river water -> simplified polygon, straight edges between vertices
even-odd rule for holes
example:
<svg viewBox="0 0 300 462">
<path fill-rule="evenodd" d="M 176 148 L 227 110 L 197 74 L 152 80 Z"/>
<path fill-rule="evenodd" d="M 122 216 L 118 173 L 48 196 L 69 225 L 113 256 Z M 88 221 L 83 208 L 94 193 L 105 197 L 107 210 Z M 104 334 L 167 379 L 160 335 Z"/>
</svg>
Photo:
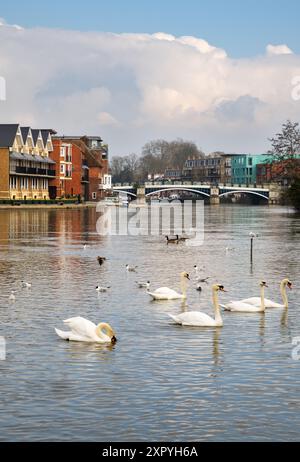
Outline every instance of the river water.
<svg viewBox="0 0 300 462">
<path fill-rule="evenodd" d="M 195 248 L 183 244 L 167 246 L 161 237 L 101 237 L 96 232 L 97 215 L 95 209 L 73 210 L 0 210 L 0 335 L 6 339 L 6 360 L 0 361 L 0 441 L 7 441 L 232 441 L 292 441 L 300 439 L 300 361 L 292 360 L 293 338 L 300 337 L 299 296 L 299 279 L 300 221 L 286 208 L 223 205 L 205 208 L 205 238 L 203 246 Z M 191 281 L 188 291 L 187 307 L 183 307 L 180 301 L 152 302 L 144 290 L 136 288 L 135 281 L 150 279 L 152 289 L 162 286 L 179 288 L 179 273 L 184 270 L 193 274 L 194 264 L 205 267 L 203 274 L 225 286 L 230 292 L 220 296 L 222 301 L 259 295 L 258 283 L 262 278 L 269 284 L 265 295 L 280 302 L 279 281 L 287 276 L 294 282 L 294 290 L 289 293 L 290 309 L 269 310 L 264 314 L 242 314 L 224 313 L 224 329 L 185 328 L 173 324 L 167 313 L 180 313 L 182 309 L 201 310 L 212 315 L 211 286 L 204 284 L 200 295 Z M 112 347 L 65 342 L 56 336 L 54 327 L 63 328 L 62 319 L 80 315 L 95 322 L 108 321 L 116 331 L 118 342 Z M 259 232 L 260 236 L 254 241 L 254 260 L 251 266 L 249 258 L 249 231 Z M 97 284 L 112 287 L 107 293 L 99 294 L 94 290 Z M 138 274 L 126 273 L 126 263 L 138 266 Z M 21 289 L 20 280 L 32 281 L 32 289 Z M 98 254 L 109 259 L 101 268 L 96 259 Z M 12 289 L 17 289 L 15 303 L 9 302 L 8 297 Z M 226 251 L 226 247 L 235 247 L 233 251 Z"/>
</svg>

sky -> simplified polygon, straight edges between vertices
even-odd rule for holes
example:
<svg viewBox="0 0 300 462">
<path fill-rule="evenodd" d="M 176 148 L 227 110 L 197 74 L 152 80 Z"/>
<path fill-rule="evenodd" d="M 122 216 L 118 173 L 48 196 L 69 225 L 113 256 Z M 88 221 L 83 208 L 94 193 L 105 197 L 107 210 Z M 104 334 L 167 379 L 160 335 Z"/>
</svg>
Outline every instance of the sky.
<svg viewBox="0 0 300 462">
<path fill-rule="evenodd" d="M 299 32 L 300 2 L 296 0 L 227 1 L 213 0 L 147 0 L 123 0 L 72 2 L 67 0 L 44 2 L 34 0 L 5 2 L 0 0 L 0 86 L 4 78 L 6 86 L 6 100 L 0 99 L 0 123 L 16 122 L 54 128 L 61 134 L 99 134 L 110 146 L 111 155 L 122 155 L 134 152 L 139 153 L 146 142 L 157 138 L 174 139 L 179 137 L 193 141 L 206 152 L 221 150 L 229 152 L 262 152 L 269 148 L 268 140 L 287 118 L 300 121 L 300 102 L 291 96 L 300 72 L 300 47 Z"/>
</svg>

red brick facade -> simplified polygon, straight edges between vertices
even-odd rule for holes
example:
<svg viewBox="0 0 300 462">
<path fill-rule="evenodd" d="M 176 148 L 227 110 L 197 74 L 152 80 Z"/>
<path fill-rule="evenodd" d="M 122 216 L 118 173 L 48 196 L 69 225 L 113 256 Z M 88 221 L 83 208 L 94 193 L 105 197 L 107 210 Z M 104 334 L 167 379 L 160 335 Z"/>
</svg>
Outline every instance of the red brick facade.
<svg viewBox="0 0 300 462">
<path fill-rule="evenodd" d="M 53 142 L 54 150 L 51 156 L 56 163 L 56 178 L 51 181 L 50 188 L 50 194 L 52 198 L 56 197 L 79 196 L 84 200 L 89 201 L 98 201 L 103 198 L 110 189 L 109 168 L 107 153 L 107 147 L 102 145 L 102 141 L 100 137 L 65 137 L 54 137 Z M 106 183 L 109 178 L 109 184 Z"/>
</svg>

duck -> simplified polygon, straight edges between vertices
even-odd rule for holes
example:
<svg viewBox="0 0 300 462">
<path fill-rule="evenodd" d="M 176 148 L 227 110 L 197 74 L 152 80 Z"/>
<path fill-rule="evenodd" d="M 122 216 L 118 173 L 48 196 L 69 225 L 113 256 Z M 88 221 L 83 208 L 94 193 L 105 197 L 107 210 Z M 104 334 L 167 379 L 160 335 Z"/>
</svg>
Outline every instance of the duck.
<svg viewBox="0 0 300 462">
<path fill-rule="evenodd" d="M 168 244 L 178 244 L 179 240 L 179 236 L 177 235 L 174 237 L 170 237 L 167 235 L 165 236 L 167 243 Z"/>
<path fill-rule="evenodd" d="M 68 341 L 87 342 L 91 343 L 108 344 L 112 344 L 116 343 L 117 339 L 114 331 L 111 326 L 107 323 L 102 322 L 97 325 L 90 321 L 80 316 L 67 319 L 63 321 L 68 327 L 71 331 L 62 331 L 55 328 L 56 334 L 61 338 Z"/>
<path fill-rule="evenodd" d="M 288 308 L 288 298 L 286 290 L 287 286 L 291 291 L 292 289 L 292 282 L 287 278 L 286 278 L 281 281 L 280 286 L 280 292 L 283 300 L 283 304 L 277 303 L 273 301 L 268 299 L 264 299 L 265 307 L 266 308 Z M 249 298 L 241 300 L 241 302 L 256 306 L 260 306 L 261 300 L 259 297 L 251 297 L 253 298 Z"/>
<path fill-rule="evenodd" d="M 15 291 L 11 291 L 11 294 L 9 296 L 9 301 L 13 302 L 14 300 L 15 302 L 16 298 L 14 294 L 15 294 Z"/>
<path fill-rule="evenodd" d="M 24 281 L 21 281 L 21 284 L 23 288 L 31 288 L 32 286 L 32 284 Z"/>
<path fill-rule="evenodd" d="M 194 265 L 195 277 L 196 282 L 201 283 L 199 282 L 206 283 L 207 283 L 210 278 L 208 277 L 206 277 L 204 278 L 199 275 L 199 269 L 197 265 Z"/>
<path fill-rule="evenodd" d="M 98 286 L 96 286 L 96 291 L 99 292 L 107 292 L 110 288 L 110 286 L 106 287 Z"/>
<path fill-rule="evenodd" d="M 137 266 L 133 266 L 135 267 L 129 265 L 128 263 L 126 266 L 126 270 L 129 272 L 136 272 Z"/>
<path fill-rule="evenodd" d="M 185 312 L 179 315 L 175 315 L 169 314 L 175 323 L 183 326 L 198 327 L 223 327 L 223 321 L 220 308 L 218 297 L 218 292 L 226 292 L 226 291 L 223 285 L 215 284 L 212 287 L 212 296 L 215 314 L 215 319 L 206 314 L 202 312 L 196 311 Z"/>
<path fill-rule="evenodd" d="M 186 288 L 187 280 L 190 280 L 189 274 L 187 272 L 183 272 L 180 274 L 181 288 L 182 293 L 179 293 L 174 290 L 167 287 L 163 287 L 159 288 L 153 292 L 147 291 L 147 292 L 153 299 L 154 300 L 165 300 L 186 299 L 187 297 L 186 292 Z"/>
<path fill-rule="evenodd" d="M 105 258 L 107 257 L 104 257 L 98 256 L 97 259 L 100 266 L 102 266 L 107 259 Z"/>
<path fill-rule="evenodd" d="M 139 288 L 144 288 L 149 289 L 150 285 L 150 281 L 144 282 L 140 282 L 136 281 L 136 285 L 137 284 Z"/>
<path fill-rule="evenodd" d="M 267 286 L 268 287 L 266 282 L 265 281 L 261 281 L 259 285 L 260 285 L 261 295 L 260 300 L 260 304 L 259 306 L 255 306 L 248 303 L 246 303 L 242 301 L 232 301 L 228 303 L 225 305 L 220 305 L 226 310 L 224 311 L 236 312 L 249 313 L 253 313 L 264 312 L 266 307 L 265 308 L 264 290 Z"/>
</svg>

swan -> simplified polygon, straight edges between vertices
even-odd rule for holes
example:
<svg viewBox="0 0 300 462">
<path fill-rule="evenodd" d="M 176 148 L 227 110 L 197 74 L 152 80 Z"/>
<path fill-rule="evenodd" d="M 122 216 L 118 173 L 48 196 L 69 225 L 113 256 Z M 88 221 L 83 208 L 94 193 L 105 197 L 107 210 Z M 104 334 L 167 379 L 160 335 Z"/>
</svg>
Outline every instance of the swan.
<svg viewBox="0 0 300 462">
<path fill-rule="evenodd" d="M 204 313 L 195 311 L 193 312 L 186 312 L 176 316 L 169 314 L 170 317 L 178 324 L 183 326 L 206 327 L 223 327 L 223 322 L 220 310 L 220 307 L 218 299 L 218 291 L 226 292 L 223 285 L 215 284 L 212 288 L 213 299 L 213 303 L 215 311 L 215 320 L 211 317 Z"/>
<path fill-rule="evenodd" d="M 136 281 L 136 285 L 137 284 L 139 288 L 144 288 L 149 289 L 150 285 L 150 281 L 144 282 L 140 282 Z"/>
<path fill-rule="evenodd" d="M 226 311 L 251 313 L 264 312 L 265 310 L 265 306 L 264 291 L 265 287 L 268 287 L 265 281 L 261 281 L 260 283 L 261 293 L 260 302 L 259 306 L 255 306 L 244 302 L 242 301 L 232 301 L 225 305 L 221 305 Z"/>
<path fill-rule="evenodd" d="M 280 287 L 280 291 L 282 296 L 283 302 L 283 304 L 276 303 L 271 300 L 267 299 L 264 300 L 265 306 L 267 308 L 288 308 L 288 299 L 286 291 L 287 286 L 291 291 L 292 287 L 292 283 L 290 280 L 286 278 L 281 281 Z M 247 299 L 241 300 L 241 302 L 256 306 L 260 306 L 261 300 L 259 297 L 253 297 Z"/>
<path fill-rule="evenodd" d="M 71 330 L 66 332 L 55 328 L 57 335 L 61 338 L 65 340 L 83 342 L 93 342 L 102 344 L 107 343 L 115 343 L 117 339 L 113 330 L 109 324 L 105 323 L 101 323 L 96 326 L 93 322 L 81 317 L 74 317 L 63 321 Z M 105 330 L 105 333 L 102 331 Z"/>
<path fill-rule="evenodd" d="M 182 293 L 179 293 L 169 288 L 165 287 L 160 288 L 152 292 L 147 291 L 148 294 L 155 300 L 169 300 L 182 299 L 186 299 L 186 282 L 187 278 L 189 281 L 189 274 L 185 272 L 182 272 L 180 276 L 181 280 L 181 287 Z"/>
<path fill-rule="evenodd" d="M 137 266 L 134 267 L 129 265 L 128 263 L 126 266 L 126 270 L 129 272 L 136 272 L 136 270 Z"/>
<path fill-rule="evenodd" d="M 251 232 L 250 231 L 249 236 L 251 239 L 259 237 L 259 234 L 253 233 L 255 232 Z"/>
</svg>

